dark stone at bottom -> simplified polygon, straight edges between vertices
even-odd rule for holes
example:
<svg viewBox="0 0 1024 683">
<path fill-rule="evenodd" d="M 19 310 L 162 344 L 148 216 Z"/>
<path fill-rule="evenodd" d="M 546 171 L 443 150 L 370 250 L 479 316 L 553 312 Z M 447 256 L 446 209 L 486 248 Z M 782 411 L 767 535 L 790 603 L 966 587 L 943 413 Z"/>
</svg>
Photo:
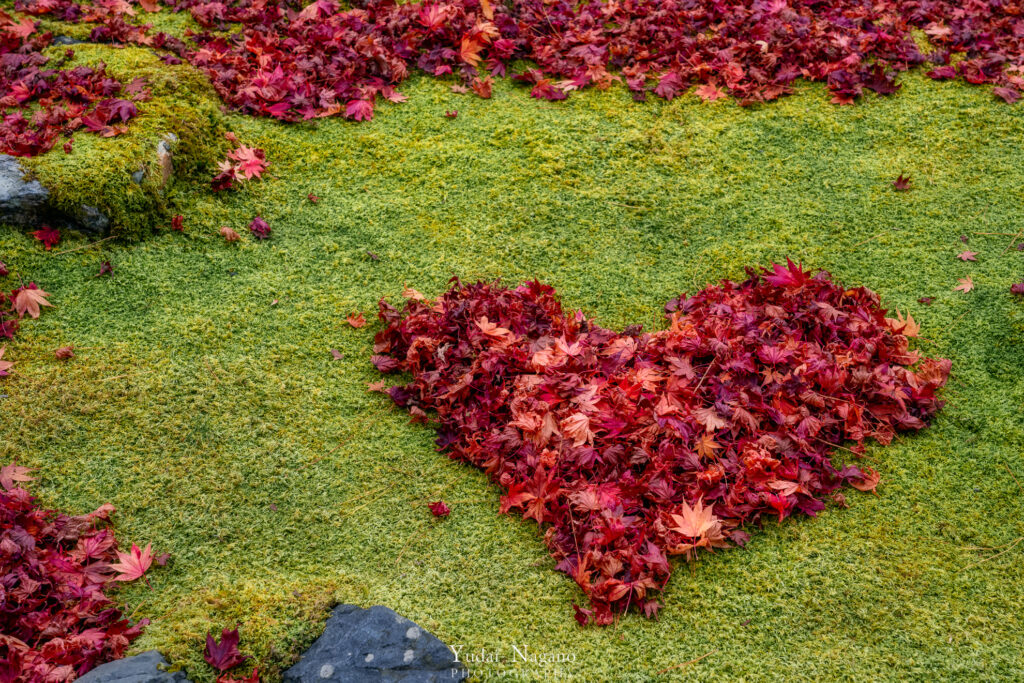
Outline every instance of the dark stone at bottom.
<svg viewBox="0 0 1024 683">
<path fill-rule="evenodd" d="M 284 672 L 283 678 L 286 683 L 434 683 L 461 681 L 467 677 L 467 672 L 448 647 L 433 635 L 386 607 L 379 606 L 363 609 L 353 605 L 340 605 L 334 609 L 323 634 L 293 667 Z"/>
<path fill-rule="evenodd" d="M 117 660 L 104 664 L 88 672 L 79 678 L 76 683 L 190 683 L 182 671 L 169 673 L 161 669 L 168 666 L 166 661 L 155 649 L 138 655 Z"/>
</svg>

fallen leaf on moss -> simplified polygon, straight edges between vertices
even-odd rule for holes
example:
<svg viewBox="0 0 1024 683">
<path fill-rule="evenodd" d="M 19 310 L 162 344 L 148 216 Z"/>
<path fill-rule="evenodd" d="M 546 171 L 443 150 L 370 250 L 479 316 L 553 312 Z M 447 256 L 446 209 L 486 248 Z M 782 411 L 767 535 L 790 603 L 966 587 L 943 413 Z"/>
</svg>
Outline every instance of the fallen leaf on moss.
<svg viewBox="0 0 1024 683">
<path fill-rule="evenodd" d="M 967 293 L 974 289 L 974 284 L 970 276 L 965 277 L 957 279 L 959 284 L 955 287 L 955 291 L 961 291 Z"/>
<path fill-rule="evenodd" d="M 59 243 L 61 239 L 61 235 L 58 229 L 43 225 L 39 230 L 34 231 L 30 234 L 42 243 L 47 251 L 51 250 L 53 246 Z"/>
<path fill-rule="evenodd" d="M 29 285 L 19 288 L 12 293 L 13 304 L 14 310 L 18 313 L 19 317 L 23 317 L 27 314 L 32 318 L 38 318 L 40 315 L 40 306 L 54 306 L 46 298 L 50 295 L 36 286 L 34 282 L 30 282 Z"/>
<path fill-rule="evenodd" d="M 132 544 L 130 551 L 126 553 L 118 551 L 117 555 L 119 562 L 111 565 L 110 569 L 117 573 L 113 580 L 126 582 L 133 581 L 144 576 L 152 563 L 152 549 L 150 543 L 142 550 L 137 545 Z"/>
<path fill-rule="evenodd" d="M 241 654 L 238 648 L 239 640 L 239 634 L 238 629 L 231 630 L 224 628 L 219 642 L 215 641 L 212 634 L 207 634 L 204 658 L 206 662 L 219 671 L 223 672 L 244 662 L 251 657 Z"/>
</svg>

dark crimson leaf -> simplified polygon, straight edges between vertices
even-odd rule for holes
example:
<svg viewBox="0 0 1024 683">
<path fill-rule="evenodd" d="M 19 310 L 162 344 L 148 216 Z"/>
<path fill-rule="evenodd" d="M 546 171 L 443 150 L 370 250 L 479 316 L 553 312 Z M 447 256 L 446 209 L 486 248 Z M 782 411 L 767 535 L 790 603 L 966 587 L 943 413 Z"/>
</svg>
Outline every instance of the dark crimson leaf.
<svg viewBox="0 0 1024 683">
<path fill-rule="evenodd" d="M 258 216 L 252 220 L 249 226 L 251 232 L 257 239 L 268 239 L 271 235 L 271 229 L 269 225 L 265 220 Z"/>
<path fill-rule="evenodd" d="M 239 640 L 239 634 L 238 629 L 231 630 L 224 628 L 219 642 L 215 640 L 211 634 L 207 633 L 204 657 L 205 661 L 221 673 L 245 662 L 250 657 L 241 654 L 238 648 Z"/>
</svg>

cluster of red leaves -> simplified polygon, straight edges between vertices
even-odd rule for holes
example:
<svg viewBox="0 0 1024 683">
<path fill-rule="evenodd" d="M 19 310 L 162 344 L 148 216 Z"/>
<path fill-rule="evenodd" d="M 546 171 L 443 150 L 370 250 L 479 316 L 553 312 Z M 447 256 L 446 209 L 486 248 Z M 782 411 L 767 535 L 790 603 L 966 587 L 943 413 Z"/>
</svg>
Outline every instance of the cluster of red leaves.
<svg viewBox="0 0 1024 683">
<path fill-rule="evenodd" d="M 208 32 L 189 35 L 190 43 L 126 23 L 112 8 L 133 9 L 128 0 L 95 0 L 96 7 L 67 0 L 17 0 L 22 11 L 102 22 L 91 38 L 136 43 L 164 49 L 206 71 L 223 99 L 244 112 L 292 121 L 339 114 L 358 121 L 372 118 L 376 98 L 403 101 L 396 89 L 414 67 L 437 76 L 453 74 L 480 96 L 490 97 L 492 76 L 504 76 L 513 60 L 528 59 L 539 67 L 514 76 L 530 85 L 533 97 L 563 100 L 570 91 L 592 85 L 603 88 L 621 79 L 640 101 L 650 93 L 670 100 L 695 84 L 702 99 L 715 99 L 729 93 L 743 104 L 771 100 L 788 93 L 797 78 L 826 82 L 836 103 L 852 103 L 866 88 L 885 95 L 897 91 L 896 73 L 925 64 L 932 78 L 996 84 L 995 94 L 1009 102 L 1018 100 L 1024 81 L 1024 17 L 1016 3 L 933 0 L 640 0 L 576 3 L 541 0 L 427 0 L 399 4 L 392 0 L 361 0 L 347 9 L 337 0 L 164 0 L 176 11 L 187 10 Z M 914 29 L 926 33 L 935 49 L 925 55 L 912 37 Z M 226 35 L 220 30 L 239 23 L 242 30 Z M 952 54 L 963 53 L 966 58 L 952 65 Z M 159 9 L 155 0 L 147 0 L 146 9 Z"/>
<path fill-rule="evenodd" d="M 62 58 L 52 63 L 41 51 L 52 43 L 52 33 L 38 33 L 36 22 L 30 19 L 17 20 L 0 10 L 0 153 L 26 157 L 34 156 L 50 150 L 63 133 L 69 140 L 64 146 L 67 153 L 71 151 L 71 135 L 83 128 L 108 138 L 127 132 L 124 124 L 139 113 L 135 103 L 150 97 L 141 79 L 125 85 L 110 77 L 102 64 L 92 67 L 61 68 L 75 53 L 68 49 Z M 98 20 L 112 15 L 83 14 L 79 9 L 79 15 Z"/>
<path fill-rule="evenodd" d="M 218 169 L 219 173 L 211 180 L 212 190 L 219 191 L 233 189 L 236 183 L 242 183 L 253 178 L 260 178 L 268 166 L 264 150 L 241 145 L 228 153 L 227 158 L 219 163 Z"/>
<path fill-rule="evenodd" d="M 118 553 L 115 535 L 103 525 L 115 508 L 105 504 L 90 514 L 74 517 L 40 508 L 30 494 L 17 484 L 30 480 L 27 469 L 10 465 L 0 468 L 0 681 L 47 682 L 70 681 L 106 661 L 121 657 L 131 641 L 140 634 L 148 619 L 132 625 L 104 592 L 115 581 L 136 579 L 144 573 L 144 552 L 133 546 L 132 553 Z"/>
<path fill-rule="evenodd" d="M 697 550 L 746 543 L 745 527 L 761 523 L 766 516 L 815 515 L 843 483 L 868 491 L 878 484 L 878 473 L 853 466 L 836 469 L 828 456 L 845 439 L 858 454 L 869 437 L 887 445 L 899 430 L 919 430 L 942 405 L 935 394 L 949 374 L 950 361 L 923 359 L 908 347 L 908 321 L 887 319 L 876 294 L 864 288 L 845 290 L 823 272 L 812 276 L 793 264 L 756 274 L 740 284 L 728 281 L 667 304 L 669 328 L 648 334 L 636 326 L 619 333 L 599 327 L 579 312 L 565 314 L 551 287 L 532 281 L 512 290 L 484 283 L 454 286 L 435 302 L 410 289 L 402 311 L 380 301 L 380 316 L 387 327 L 377 335 L 373 362 L 380 371 L 411 373 L 412 383 L 386 389 L 395 403 L 407 409 L 416 421 L 428 421 L 428 409 L 436 414 L 439 449 L 485 470 L 505 491 L 500 510 L 514 510 L 546 527 L 544 538 L 560 570 L 570 575 L 590 597 L 592 609 L 577 613 L 605 625 L 632 605 L 652 617 L 658 606 L 652 595 L 669 580 L 669 555 L 695 556 Z"/>
</svg>

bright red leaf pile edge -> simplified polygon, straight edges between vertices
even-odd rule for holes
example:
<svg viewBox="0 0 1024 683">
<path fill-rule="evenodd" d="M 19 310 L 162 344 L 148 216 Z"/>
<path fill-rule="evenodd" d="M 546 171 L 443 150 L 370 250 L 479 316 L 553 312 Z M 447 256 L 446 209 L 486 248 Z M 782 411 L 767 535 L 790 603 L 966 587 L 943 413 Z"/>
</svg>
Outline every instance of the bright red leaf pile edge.
<svg viewBox="0 0 1024 683">
<path fill-rule="evenodd" d="M 852 466 L 835 469 L 828 455 L 847 439 L 858 454 L 867 438 L 888 444 L 897 431 L 920 430 L 942 405 L 935 392 L 948 378 L 949 360 L 922 359 L 907 346 L 915 325 L 886 317 L 876 294 L 865 288 L 844 289 L 823 272 L 811 276 L 791 263 L 756 275 L 739 284 L 728 281 L 667 304 L 669 328 L 649 334 L 634 326 L 620 333 L 601 328 L 578 312 L 564 312 L 551 287 L 533 281 L 512 289 L 490 284 L 455 285 L 436 302 L 410 290 L 402 311 L 380 301 L 380 316 L 387 327 L 376 336 L 374 365 L 383 372 L 410 372 L 413 382 L 386 391 L 418 421 L 436 420 L 439 448 L 486 471 L 505 491 L 500 508 L 537 520 L 558 569 L 570 575 L 591 599 L 591 609 L 577 611 L 578 620 L 605 624 L 632 606 L 652 617 L 659 608 L 653 594 L 664 587 L 671 572 L 668 555 L 695 556 L 698 550 L 745 544 L 748 529 L 769 517 L 783 519 L 795 513 L 816 515 L 829 497 L 842 504 L 841 484 L 871 491 L 878 482 L 877 472 Z"/>
<path fill-rule="evenodd" d="M 33 497 L 17 483 L 29 480 L 23 467 L 7 466 L 0 468 L 0 681 L 69 681 L 105 662 L 122 657 L 130 642 L 140 634 L 148 619 L 131 624 L 104 591 L 120 578 L 115 573 L 118 568 L 117 540 L 109 529 L 101 525 L 114 510 L 106 504 L 90 514 L 74 517 L 39 507 Z"/>
<path fill-rule="evenodd" d="M 531 87 L 532 96 L 557 101 L 576 89 L 623 81 L 638 101 L 651 94 L 671 100 L 696 84 L 698 96 L 711 100 L 729 94 L 743 104 L 772 100 L 789 93 L 796 78 L 826 82 L 836 103 L 850 104 L 866 89 L 885 95 L 895 93 L 897 72 L 926 64 L 931 78 L 995 84 L 994 94 L 1012 104 L 1024 86 L 1024 15 L 1018 3 L 977 0 L 761 0 L 631 0 L 572 2 L 561 0 L 425 0 L 397 5 L 393 0 L 355 0 L 347 11 L 336 0 L 228 0 L 163 0 L 174 11 L 187 10 L 207 31 L 185 35 L 189 42 L 125 21 L 138 10 L 160 10 L 160 3 L 122 0 L 16 0 L 15 9 L 32 15 L 95 23 L 89 39 L 99 42 L 129 43 L 158 49 L 168 64 L 186 60 L 207 73 L 221 97 L 238 111 L 290 121 L 337 115 L 357 120 L 371 119 L 377 99 L 405 100 L 396 89 L 414 68 L 436 76 L 454 75 L 463 83 L 455 88 L 490 98 L 493 76 L 504 76 L 516 60 L 529 60 L 538 66 L 513 76 Z M 51 36 L 37 33 L 32 20 L 0 19 L 0 85 L 5 116 L 0 127 L 0 151 L 30 156 L 50 149 L 59 134 L 86 127 L 103 135 L 116 135 L 136 112 L 131 102 L 116 98 L 122 87 L 100 68 L 50 69 L 40 50 L 51 42 Z M 928 36 L 934 50 L 922 53 L 913 32 Z M 220 32 L 235 24 L 242 29 L 227 36 Z M 20 111 L 38 105 L 28 119 Z"/>
</svg>

